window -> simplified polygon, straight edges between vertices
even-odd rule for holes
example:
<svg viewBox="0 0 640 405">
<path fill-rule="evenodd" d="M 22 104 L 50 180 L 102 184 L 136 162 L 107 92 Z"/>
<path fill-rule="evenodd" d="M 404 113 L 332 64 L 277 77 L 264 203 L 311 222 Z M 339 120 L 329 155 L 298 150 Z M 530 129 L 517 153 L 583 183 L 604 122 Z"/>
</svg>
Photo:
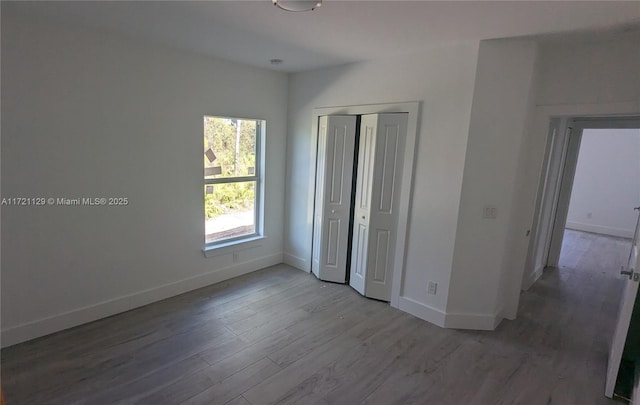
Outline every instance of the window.
<svg viewBox="0 0 640 405">
<path fill-rule="evenodd" d="M 265 121 L 257 120 L 204 116 L 204 199 L 205 221 L 205 243 L 207 247 L 259 235 L 260 213 L 260 187 L 261 183 L 260 156 L 262 133 Z"/>
</svg>

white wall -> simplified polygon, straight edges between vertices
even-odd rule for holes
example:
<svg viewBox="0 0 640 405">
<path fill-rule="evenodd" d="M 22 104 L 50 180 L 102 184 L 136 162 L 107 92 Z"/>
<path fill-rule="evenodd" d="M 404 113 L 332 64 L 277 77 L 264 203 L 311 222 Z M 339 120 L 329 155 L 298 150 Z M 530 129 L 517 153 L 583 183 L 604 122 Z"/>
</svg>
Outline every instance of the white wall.
<svg viewBox="0 0 640 405">
<path fill-rule="evenodd" d="M 640 205 L 640 130 L 628 129 L 588 129 L 583 132 L 571 196 L 567 220 L 567 228 L 629 238 L 633 237 L 637 215 L 632 208 Z"/>
<path fill-rule="evenodd" d="M 6 345 L 81 323 L 280 262 L 282 258 L 284 188 L 287 106 L 287 75 L 135 42 L 96 32 L 26 21 L 2 12 L 2 197 L 128 197 L 130 204 L 125 207 L 2 207 L 2 341 Z M 202 117 L 206 114 L 267 119 L 265 239 L 252 249 L 239 251 L 239 262 L 233 263 L 231 253 L 207 259 L 203 255 Z"/>
<path fill-rule="evenodd" d="M 542 43 L 539 49 L 537 68 L 538 82 L 535 108 L 531 110 L 532 122 L 529 126 L 528 145 L 527 151 L 521 162 L 525 174 L 522 180 L 516 223 L 526 226 L 534 221 L 536 195 L 541 192 L 540 178 L 542 171 L 550 119 L 561 116 L 570 117 L 627 114 L 640 114 L 640 54 L 637 47 L 640 42 L 640 32 L 634 31 L 597 40 L 592 37 L 585 39 L 574 38 L 566 41 L 556 40 Z M 533 260 L 523 276 L 523 284 L 525 288 L 541 275 L 542 268 L 535 266 Z M 514 272 L 523 268 L 527 250 L 514 246 L 509 246 L 517 259 L 513 263 Z M 517 289 L 512 285 L 511 290 Z"/>
<path fill-rule="evenodd" d="M 412 101 L 422 101 L 414 172 L 413 197 L 410 210 L 404 279 L 401 292 L 400 307 L 423 318 L 433 320 L 443 317 L 446 305 L 459 205 L 478 49 L 478 42 L 457 44 L 416 54 L 353 64 L 292 75 L 289 84 L 289 124 L 287 148 L 286 207 L 288 215 L 285 230 L 285 260 L 305 270 L 309 269 L 313 201 L 312 162 L 312 108 L 323 107 Z M 428 280 L 438 282 L 438 292 L 435 296 L 426 294 Z"/>
<path fill-rule="evenodd" d="M 609 104 L 627 102 L 640 103 L 640 76 L 637 71 L 640 64 L 640 53 L 638 46 L 640 31 L 636 30 L 611 38 L 581 40 L 577 39 L 564 41 L 558 40 L 541 44 L 539 66 L 541 79 L 536 101 L 538 106 L 563 105 Z"/>
<path fill-rule="evenodd" d="M 2 196 L 127 196 L 132 203 L 126 208 L 52 207 L 2 209 L 2 338 L 5 345 L 126 309 L 281 261 L 283 248 L 285 260 L 307 270 L 309 266 L 312 214 L 312 108 L 411 101 L 422 101 L 404 276 L 399 307 L 416 315 L 447 326 L 486 328 L 497 320 L 502 309 L 507 317 L 514 316 L 528 246 L 522 234 L 531 227 L 550 115 L 640 112 L 640 69 L 639 34 L 633 33 L 615 41 L 559 42 L 544 44 L 539 51 L 529 41 L 496 41 L 459 43 L 414 54 L 291 75 L 288 86 L 284 75 L 94 33 L 13 19 L 2 13 Z M 267 119 L 267 152 L 266 238 L 258 248 L 240 251 L 240 263 L 233 264 L 231 254 L 205 259 L 200 251 L 203 233 L 201 167 L 202 117 L 205 113 Z M 497 220 L 481 220 L 484 205 L 498 206 Z M 425 294 L 428 280 L 439 283 L 437 296 Z M 527 108 L 533 96 L 538 106 Z"/>
<path fill-rule="evenodd" d="M 520 229 L 517 235 L 509 235 L 516 202 L 518 166 L 525 137 L 527 115 L 529 107 L 537 48 L 536 42 L 523 40 L 494 40 L 481 42 L 469 132 L 451 281 L 447 311 L 450 316 L 446 326 L 486 329 L 492 329 L 500 321 L 503 304 L 500 289 L 504 273 L 508 270 L 508 245 L 514 237 L 521 241 L 526 239 L 526 229 Z M 484 207 L 496 207 L 496 219 L 483 218 Z"/>
</svg>

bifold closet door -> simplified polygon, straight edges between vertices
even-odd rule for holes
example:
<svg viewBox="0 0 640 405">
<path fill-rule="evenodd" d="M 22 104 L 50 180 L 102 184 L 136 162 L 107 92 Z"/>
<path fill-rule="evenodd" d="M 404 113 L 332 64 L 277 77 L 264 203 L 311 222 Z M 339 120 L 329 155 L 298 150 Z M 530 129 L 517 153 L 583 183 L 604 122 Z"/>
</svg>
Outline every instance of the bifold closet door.
<svg viewBox="0 0 640 405">
<path fill-rule="evenodd" d="M 320 117 L 319 121 L 317 162 L 316 171 L 316 188 L 314 218 L 313 222 L 312 271 L 319 279 L 328 281 L 346 283 L 346 274 L 347 254 L 349 242 L 349 226 L 355 141 L 356 135 L 356 116 L 334 115 Z"/>
<path fill-rule="evenodd" d="M 350 278 L 350 285 L 360 293 L 368 297 L 386 301 L 390 300 L 398 215 L 400 184 L 402 175 L 403 159 L 408 117 L 406 113 L 381 114 L 363 115 L 361 119 L 353 230 L 353 235 Z"/>
</svg>

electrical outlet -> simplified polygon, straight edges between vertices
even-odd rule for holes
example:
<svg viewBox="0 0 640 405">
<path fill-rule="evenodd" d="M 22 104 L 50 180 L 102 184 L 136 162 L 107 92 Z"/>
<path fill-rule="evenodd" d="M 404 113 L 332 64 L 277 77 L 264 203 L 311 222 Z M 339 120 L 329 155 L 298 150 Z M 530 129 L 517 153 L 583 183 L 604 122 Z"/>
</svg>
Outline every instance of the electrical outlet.
<svg viewBox="0 0 640 405">
<path fill-rule="evenodd" d="M 427 293 L 430 295 L 435 295 L 437 291 L 437 283 L 432 281 L 429 281 L 428 284 L 428 288 Z"/>
<path fill-rule="evenodd" d="M 497 217 L 497 208 L 492 206 L 486 206 L 483 211 L 483 218 L 486 219 L 496 219 Z"/>
</svg>

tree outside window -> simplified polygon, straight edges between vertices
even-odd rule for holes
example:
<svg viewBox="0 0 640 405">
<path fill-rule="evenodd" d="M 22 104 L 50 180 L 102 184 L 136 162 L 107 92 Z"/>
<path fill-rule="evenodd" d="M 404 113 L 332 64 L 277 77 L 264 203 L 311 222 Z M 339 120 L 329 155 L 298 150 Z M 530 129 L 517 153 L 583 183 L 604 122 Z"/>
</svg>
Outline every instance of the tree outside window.
<svg viewBox="0 0 640 405">
<path fill-rule="evenodd" d="M 256 235 L 258 231 L 256 226 L 258 211 L 257 207 L 260 179 L 259 167 L 260 135 L 264 122 L 259 120 L 204 116 L 204 200 L 205 222 L 205 245 L 214 245 L 221 242 Z"/>
</svg>

